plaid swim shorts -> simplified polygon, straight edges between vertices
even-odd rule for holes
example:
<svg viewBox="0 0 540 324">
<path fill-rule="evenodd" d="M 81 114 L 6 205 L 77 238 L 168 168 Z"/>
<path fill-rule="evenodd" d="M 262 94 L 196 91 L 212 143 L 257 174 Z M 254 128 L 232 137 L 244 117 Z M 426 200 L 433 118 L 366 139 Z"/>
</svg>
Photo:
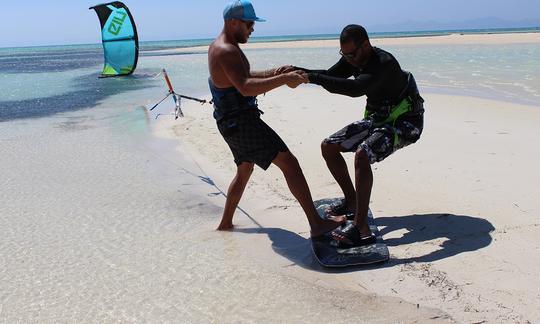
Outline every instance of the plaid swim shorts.
<svg viewBox="0 0 540 324">
<path fill-rule="evenodd" d="M 382 161 L 383 160 L 397 150 L 415 142 L 419 139 L 423 128 L 423 114 L 412 118 L 398 120 L 393 124 L 386 124 L 375 126 L 372 120 L 368 119 L 364 119 L 351 123 L 324 140 L 325 143 L 334 144 L 338 144 L 343 148 L 345 152 L 354 152 L 360 149 L 364 150 L 368 156 L 371 164 Z"/>
<path fill-rule="evenodd" d="M 217 124 L 219 131 L 228 145 L 233 155 L 236 165 L 240 165 L 243 162 L 249 162 L 254 163 L 264 170 L 268 168 L 279 152 L 285 152 L 289 150 L 286 145 L 276 132 L 265 123 L 260 117 L 259 111 L 254 110 L 221 120 Z"/>
</svg>

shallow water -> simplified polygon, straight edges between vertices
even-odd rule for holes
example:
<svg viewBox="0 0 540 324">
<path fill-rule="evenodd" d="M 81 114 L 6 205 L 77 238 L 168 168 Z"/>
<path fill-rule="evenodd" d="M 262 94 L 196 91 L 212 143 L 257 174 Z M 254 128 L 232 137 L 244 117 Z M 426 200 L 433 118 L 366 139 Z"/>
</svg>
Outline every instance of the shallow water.
<svg viewBox="0 0 540 324">
<path fill-rule="evenodd" d="M 537 62 L 540 55 L 540 44 L 514 44 L 510 45 L 401 45 L 381 46 L 396 57 L 402 68 L 413 73 L 421 92 L 441 93 L 470 96 L 533 105 L 540 105 L 540 66 Z M 281 64 L 291 64 L 312 69 L 327 69 L 339 60 L 338 49 L 327 48 L 311 49 L 260 49 L 246 51 L 247 55 L 255 68 L 265 68 Z"/>
<path fill-rule="evenodd" d="M 41 117 L 69 111 L 90 108 L 114 95 L 125 94 L 118 102 L 129 107 L 152 104 L 165 94 L 162 77 L 155 78 L 162 67 L 167 68 L 177 91 L 185 94 L 209 97 L 207 86 L 207 59 L 204 53 L 184 53 L 162 56 L 153 52 L 143 52 L 136 73 L 131 77 L 101 79 L 97 78 L 101 70 L 102 55 L 100 48 L 93 45 L 35 48 L 0 49 L 0 88 L 3 92 L 0 102 L 0 122 L 15 119 Z M 422 92 L 429 92 L 465 95 L 535 105 L 540 105 L 540 65 L 536 64 L 540 53 L 540 44 L 514 44 L 506 46 L 494 45 L 420 45 L 416 46 L 396 45 L 384 47 L 397 58 L 403 69 L 413 72 Z M 245 51 L 254 70 L 288 64 L 317 69 L 328 68 L 339 59 L 338 50 L 331 48 L 315 48 L 311 49 L 255 49 Z"/>
</svg>

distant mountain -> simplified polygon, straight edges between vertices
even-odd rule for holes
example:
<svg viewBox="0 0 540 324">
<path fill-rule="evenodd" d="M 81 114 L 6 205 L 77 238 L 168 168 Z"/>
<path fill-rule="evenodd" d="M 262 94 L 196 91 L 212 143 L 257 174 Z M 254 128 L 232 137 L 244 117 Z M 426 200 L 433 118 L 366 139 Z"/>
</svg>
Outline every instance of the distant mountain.
<svg viewBox="0 0 540 324">
<path fill-rule="evenodd" d="M 402 31 L 413 31 L 436 30 L 470 29 L 506 28 L 540 27 L 540 18 L 515 21 L 504 20 L 504 19 L 493 17 L 486 17 L 478 19 L 456 22 L 426 21 L 407 21 L 398 23 L 388 24 L 367 25 L 366 28 L 373 32 Z"/>
</svg>

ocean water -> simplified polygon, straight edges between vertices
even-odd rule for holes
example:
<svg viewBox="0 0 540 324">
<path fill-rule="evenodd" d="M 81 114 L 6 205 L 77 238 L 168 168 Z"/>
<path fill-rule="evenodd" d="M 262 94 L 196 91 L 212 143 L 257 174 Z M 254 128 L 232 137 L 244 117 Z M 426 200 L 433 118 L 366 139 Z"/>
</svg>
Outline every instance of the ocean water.
<svg viewBox="0 0 540 324">
<path fill-rule="evenodd" d="M 102 63 L 102 51 L 100 45 L 84 45 L 14 48 L 0 48 L 0 87 L 2 94 L 0 101 L 0 122 L 14 119 L 40 117 L 92 107 L 97 103 L 114 95 L 125 94 L 126 104 L 140 105 L 158 97 L 163 91 L 162 79 L 154 77 L 165 66 L 179 91 L 208 97 L 206 57 L 204 53 L 181 53 L 164 55 L 158 51 L 162 49 L 208 44 L 209 40 L 188 41 L 148 42 L 142 43 L 140 62 L 136 73 L 130 77 L 118 79 L 97 79 Z M 383 47 L 394 54 L 404 69 L 413 72 L 422 91 L 473 96 L 534 105 L 540 104 L 540 65 L 536 63 L 540 53 L 540 44 L 486 45 L 425 45 L 417 46 L 395 45 Z M 309 68 L 328 68 L 340 58 L 336 49 L 328 48 L 310 49 L 259 49 L 246 51 L 254 69 L 270 67 L 283 64 L 292 64 Z M 318 35 L 314 36 L 287 36 L 254 38 L 254 41 L 270 41 L 304 39 L 322 39 L 335 37 L 335 35 Z M 423 35 L 419 33 L 382 34 L 377 37 Z"/>
<path fill-rule="evenodd" d="M 509 46 L 489 45 L 393 45 L 380 47 L 390 52 L 397 58 L 402 68 L 413 73 L 422 93 L 426 92 L 469 96 L 532 105 L 540 105 L 540 66 L 537 62 L 540 55 L 540 44 L 513 44 Z M 327 69 L 338 61 L 340 57 L 337 49 L 327 48 L 309 49 L 266 49 L 248 50 L 246 53 L 255 70 L 282 64 L 291 64 L 313 69 Z"/>
<path fill-rule="evenodd" d="M 275 265 L 239 253 L 249 242 L 249 235 L 222 235 L 214 231 L 223 207 L 210 198 L 219 195 L 219 189 L 189 157 L 173 151 L 173 143 L 152 138 L 150 134 L 156 113 L 169 113 L 173 106 L 167 101 L 150 115 L 144 109 L 157 101 L 166 93 L 163 79 L 156 76 L 162 67 L 167 68 L 176 90 L 187 95 L 208 97 L 206 53 L 181 53 L 174 55 L 156 55 L 151 50 L 175 47 L 175 43 L 151 44 L 142 53 L 136 73 L 131 77 L 97 79 L 103 63 L 99 45 L 62 46 L 0 49 L 0 163 L 2 171 L 0 177 L 0 322 L 128 322 L 161 321 L 208 322 L 332 322 L 385 321 L 362 312 L 367 300 L 358 293 L 314 285 L 309 279 L 301 280 Z M 405 68 L 414 73 L 422 91 L 462 94 L 540 105 L 539 67 L 535 63 L 540 53 L 540 45 L 524 44 L 505 47 L 487 45 L 388 47 Z M 263 49 L 246 51 L 254 69 L 286 64 L 315 68 L 327 68 L 339 58 L 337 49 Z M 296 236 L 296 262 L 311 270 L 309 243 Z M 368 297 L 375 307 L 406 307 L 399 303 Z"/>
</svg>

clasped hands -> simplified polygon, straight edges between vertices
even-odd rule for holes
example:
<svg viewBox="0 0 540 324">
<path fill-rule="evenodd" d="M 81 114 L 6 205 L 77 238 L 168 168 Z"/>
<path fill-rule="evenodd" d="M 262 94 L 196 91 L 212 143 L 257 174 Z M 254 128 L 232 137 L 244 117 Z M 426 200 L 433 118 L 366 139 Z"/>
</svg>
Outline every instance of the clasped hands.
<svg viewBox="0 0 540 324">
<path fill-rule="evenodd" d="M 296 69 L 293 65 L 285 65 L 274 69 L 273 73 L 274 77 L 276 75 L 287 74 L 287 80 L 286 84 L 291 88 L 295 88 L 301 84 L 305 83 L 309 83 L 308 74 L 304 71 Z"/>
</svg>

